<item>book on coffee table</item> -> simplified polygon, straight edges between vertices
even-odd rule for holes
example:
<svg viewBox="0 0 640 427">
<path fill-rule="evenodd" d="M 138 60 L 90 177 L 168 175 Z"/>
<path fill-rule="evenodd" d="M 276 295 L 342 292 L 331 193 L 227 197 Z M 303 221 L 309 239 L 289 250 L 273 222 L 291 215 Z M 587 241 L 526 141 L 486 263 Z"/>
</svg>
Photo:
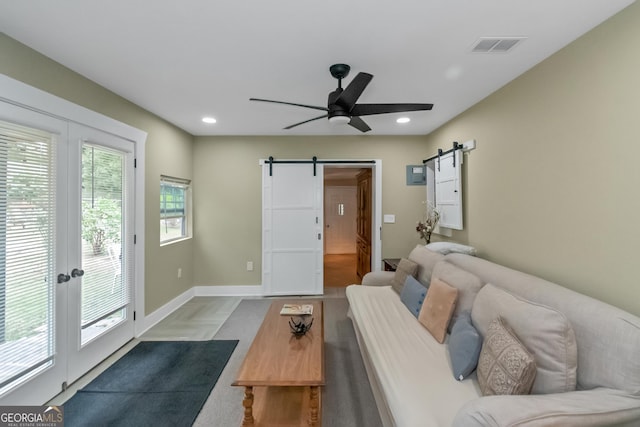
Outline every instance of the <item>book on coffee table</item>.
<svg viewBox="0 0 640 427">
<path fill-rule="evenodd" d="M 313 304 L 284 304 L 280 312 L 281 315 L 309 315 L 313 314 Z"/>
</svg>

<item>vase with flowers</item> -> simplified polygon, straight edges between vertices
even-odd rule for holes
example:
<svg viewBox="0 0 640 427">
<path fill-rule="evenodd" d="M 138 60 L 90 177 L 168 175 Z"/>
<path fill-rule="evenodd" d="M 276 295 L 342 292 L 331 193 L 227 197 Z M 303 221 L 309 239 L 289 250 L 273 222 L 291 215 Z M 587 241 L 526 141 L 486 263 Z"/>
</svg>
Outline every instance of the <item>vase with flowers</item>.
<svg viewBox="0 0 640 427">
<path fill-rule="evenodd" d="M 416 230 L 421 238 L 425 240 L 425 244 L 429 244 L 430 242 L 431 235 L 438 223 L 440 216 L 439 212 L 431 203 L 423 202 L 425 205 L 425 214 L 422 220 L 417 222 Z"/>
</svg>

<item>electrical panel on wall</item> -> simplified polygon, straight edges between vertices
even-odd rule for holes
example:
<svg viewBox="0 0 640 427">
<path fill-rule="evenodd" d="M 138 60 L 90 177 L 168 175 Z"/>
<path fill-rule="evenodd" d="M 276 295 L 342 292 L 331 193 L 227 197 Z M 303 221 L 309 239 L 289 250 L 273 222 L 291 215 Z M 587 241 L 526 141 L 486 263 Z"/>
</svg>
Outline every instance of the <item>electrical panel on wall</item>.
<svg viewBox="0 0 640 427">
<path fill-rule="evenodd" d="M 423 165 L 406 165 L 406 185 L 426 185 L 426 167 Z"/>
</svg>

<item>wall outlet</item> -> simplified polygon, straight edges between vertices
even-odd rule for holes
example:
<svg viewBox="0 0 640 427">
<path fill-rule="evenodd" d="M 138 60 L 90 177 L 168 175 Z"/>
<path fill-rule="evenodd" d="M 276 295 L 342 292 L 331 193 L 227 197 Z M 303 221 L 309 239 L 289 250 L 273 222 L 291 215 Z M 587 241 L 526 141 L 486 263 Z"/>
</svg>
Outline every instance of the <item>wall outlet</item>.
<svg viewBox="0 0 640 427">
<path fill-rule="evenodd" d="M 177 278 L 182 278 L 182 268 L 178 268 L 177 273 Z"/>
<path fill-rule="evenodd" d="M 247 261 L 246 267 L 247 269 L 247 271 L 253 271 L 254 268 L 253 263 L 252 261 Z"/>
</svg>

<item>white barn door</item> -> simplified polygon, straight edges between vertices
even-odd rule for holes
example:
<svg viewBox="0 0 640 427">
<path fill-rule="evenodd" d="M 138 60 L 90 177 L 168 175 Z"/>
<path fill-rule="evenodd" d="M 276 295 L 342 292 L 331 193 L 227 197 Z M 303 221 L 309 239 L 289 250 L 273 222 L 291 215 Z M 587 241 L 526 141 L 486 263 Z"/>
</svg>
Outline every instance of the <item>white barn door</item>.
<svg viewBox="0 0 640 427">
<path fill-rule="evenodd" d="M 263 181 L 263 233 L 262 278 L 264 295 L 314 295 L 323 293 L 323 167 L 317 164 L 315 177 L 313 164 L 289 164 L 285 163 L 272 165 L 266 163 L 262 165 Z"/>
<path fill-rule="evenodd" d="M 461 172 L 463 155 L 462 150 L 456 150 L 440 157 L 439 162 L 435 159 L 435 206 L 440 213 L 439 226 L 454 229 L 463 230 Z"/>
</svg>

